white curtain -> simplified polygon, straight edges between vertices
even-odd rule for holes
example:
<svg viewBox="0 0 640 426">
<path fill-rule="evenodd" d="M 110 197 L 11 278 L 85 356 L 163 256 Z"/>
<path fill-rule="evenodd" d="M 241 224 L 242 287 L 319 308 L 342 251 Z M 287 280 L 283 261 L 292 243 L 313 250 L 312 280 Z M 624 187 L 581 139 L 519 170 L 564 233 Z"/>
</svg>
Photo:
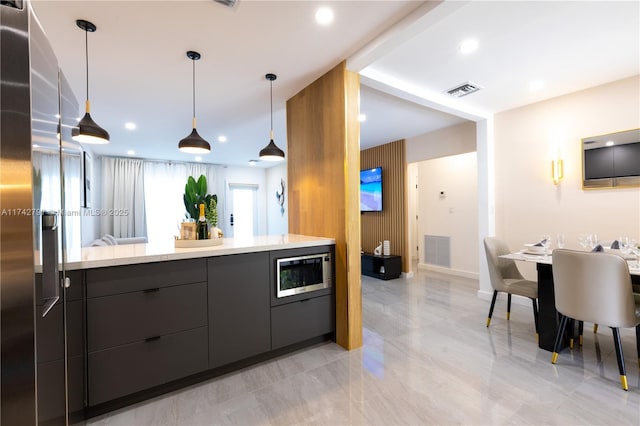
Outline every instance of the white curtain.
<svg viewBox="0 0 640 426">
<path fill-rule="evenodd" d="M 101 234 L 110 234 L 117 238 L 128 237 L 147 237 L 146 228 L 144 174 L 143 160 L 102 157 L 102 177 L 101 181 L 102 191 L 102 199 L 100 216 Z"/>
<path fill-rule="evenodd" d="M 186 210 L 184 206 L 183 197 L 185 185 L 189 176 L 193 176 L 197 180 L 202 173 L 207 179 L 208 188 L 207 193 L 212 194 L 217 193 L 217 172 L 218 166 L 192 163 L 176 163 L 149 161 L 144 163 L 145 199 L 147 214 L 147 221 L 148 239 L 150 243 L 160 243 L 169 241 L 179 234 L 180 224 L 186 217 Z"/>
</svg>

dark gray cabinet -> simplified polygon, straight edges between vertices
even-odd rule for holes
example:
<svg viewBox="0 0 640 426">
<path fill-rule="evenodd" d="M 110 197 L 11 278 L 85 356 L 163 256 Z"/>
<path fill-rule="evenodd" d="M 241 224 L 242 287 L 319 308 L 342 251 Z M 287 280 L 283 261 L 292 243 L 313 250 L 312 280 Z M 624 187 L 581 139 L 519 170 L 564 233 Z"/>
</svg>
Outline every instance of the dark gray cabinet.
<svg viewBox="0 0 640 426">
<path fill-rule="evenodd" d="M 277 349 L 315 337 L 334 332 L 335 330 L 335 305 L 333 295 L 327 295 L 303 300 L 283 305 L 276 306 L 271 309 L 271 327 L 272 349 Z"/>
<path fill-rule="evenodd" d="M 156 386 L 206 370 L 207 366 L 207 327 L 200 327 L 195 329 L 162 336 L 125 345 L 90 353 L 88 357 L 88 380 L 89 405 L 96 405 L 113 399 Z"/>
<path fill-rule="evenodd" d="M 191 259 L 182 261 L 173 261 L 87 270 L 87 345 L 88 405 L 93 406 L 200 372 L 208 369 L 208 333 L 206 259 Z"/>
<path fill-rule="evenodd" d="M 215 257 L 208 260 L 209 313 L 209 367 L 213 368 L 244 359 L 270 350 L 270 321 L 269 252 L 255 253 Z"/>
<path fill-rule="evenodd" d="M 88 414 L 103 412 L 162 391 L 164 384 L 168 390 L 191 381 L 217 374 L 224 369 L 215 369 L 248 359 L 265 359 L 272 356 L 272 351 L 335 332 L 335 303 L 333 287 L 279 299 L 275 297 L 276 273 L 275 262 L 278 258 L 317 253 L 334 252 L 333 246 L 314 247 L 219 256 L 205 258 L 91 269 L 81 272 L 86 274 L 86 297 L 79 301 L 80 315 L 86 318 L 86 343 L 79 352 L 86 353 L 86 387 Z M 45 355 L 42 360 L 57 360 L 57 354 Z M 47 380 L 59 380 L 55 377 L 43 377 Z"/>
</svg>

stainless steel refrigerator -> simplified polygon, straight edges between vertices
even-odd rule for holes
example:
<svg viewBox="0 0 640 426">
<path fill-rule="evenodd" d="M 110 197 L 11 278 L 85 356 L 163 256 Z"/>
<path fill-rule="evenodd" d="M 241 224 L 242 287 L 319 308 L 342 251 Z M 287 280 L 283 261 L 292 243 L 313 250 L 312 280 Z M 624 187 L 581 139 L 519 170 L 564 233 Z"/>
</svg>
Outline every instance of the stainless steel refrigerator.
<svg viewBox="0 0 640 426">
<path fill-rule="evenodd" d="M 52 425 L 73 423 L 73 413 L 81 413 L 84 405 L 84 363 L 82 357 L 82 295 L 81 276 L 65 270 L 68 253 L 80 250 L 80 202 L 81 182 L 82 148 L 71 140 L 71 129 L 78 120 L 79 111 L 78 104 L 58 65 L 55 55 L 27 0 L 1 0 L 0 5 L 0 360 L 0 423 L 4 425 L 41 424 Z"/>
</svg>

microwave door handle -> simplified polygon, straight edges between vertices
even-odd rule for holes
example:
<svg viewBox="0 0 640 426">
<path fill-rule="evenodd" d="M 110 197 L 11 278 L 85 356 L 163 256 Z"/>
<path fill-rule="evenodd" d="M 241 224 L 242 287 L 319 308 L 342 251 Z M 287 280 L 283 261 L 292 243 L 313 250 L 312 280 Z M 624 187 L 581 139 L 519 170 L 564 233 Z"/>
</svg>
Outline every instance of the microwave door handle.
<svg viewBox="0 0 640 426">
<path fill-rule="evenodd" d="M 57 216 L 55 212 L 43 212 L 42 219 L 42 296 L 44 304 L 43 306 L 42 317 L 45 317 L 60 298 L 58 259 Z"/>
</svg>

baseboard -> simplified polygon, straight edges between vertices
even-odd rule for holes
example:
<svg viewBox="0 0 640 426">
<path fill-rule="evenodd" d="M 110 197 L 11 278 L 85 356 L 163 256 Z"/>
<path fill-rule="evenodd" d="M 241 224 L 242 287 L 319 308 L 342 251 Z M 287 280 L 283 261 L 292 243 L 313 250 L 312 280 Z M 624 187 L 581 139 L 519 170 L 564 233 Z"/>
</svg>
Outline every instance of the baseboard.
<svg viewBox="0 0 640 426">
<path fill-rule="evenodd" d="M 413 271 L 408 271 L 410 272 L 403 272 L 401 273 L 401 277 L 406 279 L 408 278 L 412 278 L 414 275 Z"/>
<path fill-rule="evenodd" d="M 479 274 L 472 272 L 459 270 L 427 264 L 419 263 L 418 265 L 418 269 L 441 273 L 471 279 L 479 279 Z"/>
</svg>

